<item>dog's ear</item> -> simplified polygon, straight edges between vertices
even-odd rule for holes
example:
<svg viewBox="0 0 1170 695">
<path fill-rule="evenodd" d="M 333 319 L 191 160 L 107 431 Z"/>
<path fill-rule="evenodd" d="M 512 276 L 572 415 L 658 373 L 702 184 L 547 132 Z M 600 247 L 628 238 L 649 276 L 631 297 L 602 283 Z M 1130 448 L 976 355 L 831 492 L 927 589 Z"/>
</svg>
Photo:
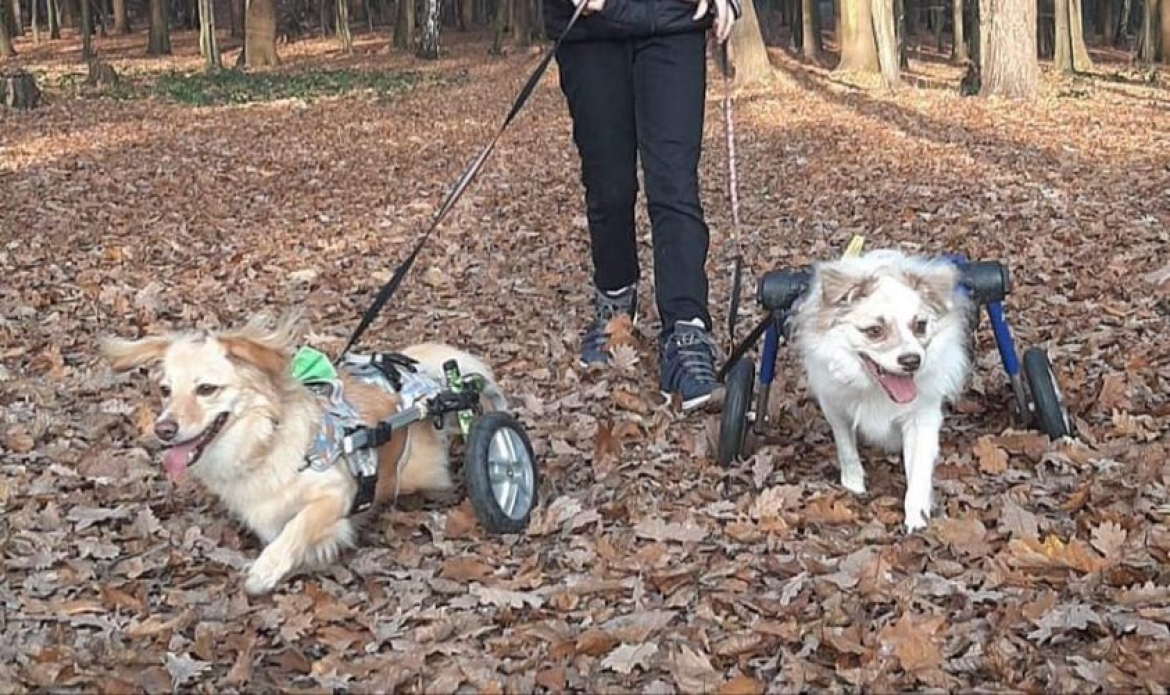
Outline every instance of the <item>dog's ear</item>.
<svg viewBox="0 0 1170 695">
<path fill-rule="evenodd" d="M 241 328 L 221 333 L 216 339 L 222 344 L 230 357 L 260 370 L 270 377 L 277 378 L 285 375 L 289 363 L 291 350 L 297 338 L 296 324 L 299 319 L 299 313 L 289 313 L 271 329 L 267 325 L 267 318 L 263 316 L 256 317 Z"/>
<path fill-rule="evenodd" d="M 136 340 L 131 340 L 110 336 L 100 339 L 99 344 L 102 354 L 116 371 L 127 371 L 160 360 L 171 343 L 171 338 L 166 336 L 151 336 Z"/>
<path fill-rule="evenodd" d="M 921 294 L 927 304 L 938 313 L 942 313 L 950 309 L 953 304 L 955 291 L 960 279 L 959 269 L 953 263 L 932 263 L 906 270 L 904 274 L 907 283 L 912 289 Z"/>
<path fill-rule="evenodd" d="M 823 303 L 827 306 L 846 306 L 863 298 L 872 292 L 876 281 L 872 276 L 858 276 L 836 265 L 822 265 L 819 270 Z"/>
</svg>

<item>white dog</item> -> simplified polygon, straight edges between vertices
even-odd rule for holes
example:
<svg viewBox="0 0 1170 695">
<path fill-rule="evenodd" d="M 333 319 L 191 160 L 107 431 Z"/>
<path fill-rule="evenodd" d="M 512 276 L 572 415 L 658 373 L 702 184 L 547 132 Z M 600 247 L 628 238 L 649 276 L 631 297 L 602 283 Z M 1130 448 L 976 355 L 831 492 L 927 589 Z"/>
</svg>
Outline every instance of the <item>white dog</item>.
<svg viewBox="0 0 1170 695">
<path fill-rule="evenodd" d="M 951 263 L 910 257 L 895 251 L 884 250 L 819 264 L 795 317 L 796 340 L 811 391 L 829 423 L 835 442 L 842 486 L 856 493 L 865 493 L 865 475 L 858 449 L 859 440 L 902 454 L 907 479 L 904 505 L 906 531 L 924 529 L 931 514 L 934 468 L 938 454 L 944 402 L 955 402 L 964 386 L 972 362 L 968 350 L 970 301 L 957 289 L 961 271 Z"/>
</svg>

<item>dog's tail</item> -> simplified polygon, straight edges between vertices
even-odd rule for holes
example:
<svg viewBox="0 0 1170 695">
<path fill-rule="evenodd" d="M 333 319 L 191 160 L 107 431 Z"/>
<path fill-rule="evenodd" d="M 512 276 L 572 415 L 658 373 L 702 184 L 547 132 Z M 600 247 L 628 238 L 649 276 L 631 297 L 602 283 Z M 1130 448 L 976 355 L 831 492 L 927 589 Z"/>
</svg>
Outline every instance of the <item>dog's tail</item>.
<svg viewBox="0 0 1170 695">
<path fill-rule="evenodd" d="M 484 387 L 481 394 L 487 405 L 489 410 L 505 412 L 508 410 L 508 401 L 504 393 L 497 383 L 491 379 L 485 379 Z"/>
</svg>

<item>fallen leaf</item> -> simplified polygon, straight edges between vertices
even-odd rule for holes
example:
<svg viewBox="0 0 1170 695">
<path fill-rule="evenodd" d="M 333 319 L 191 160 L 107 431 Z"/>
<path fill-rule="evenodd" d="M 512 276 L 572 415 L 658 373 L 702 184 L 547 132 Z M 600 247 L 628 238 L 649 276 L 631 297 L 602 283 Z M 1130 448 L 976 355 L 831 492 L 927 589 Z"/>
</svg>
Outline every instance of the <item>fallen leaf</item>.
<svg viewBox="0 0 1170 695">
<path fill-rule="evenodd" d="M 601 667 L 625 675 L 630 674 L 634 669 L 639 668 L 644 671 L 649 670 L 649 662 L 658 652 L 659 648 L 656 643 L 645 643 L 637 645 L 623 644 L 617 647 L 604 658 L 601 663 Z"/>
<path fill-rule="evenodd" d="M 991 436 L 984 436 L 979 438 L 974 448 L 974 453 L 977 458 L 980 470 L 985 473 L 992 475 L 998 475 L 1004 473 L 1008 466 L 1008 455 L 1006 451 L 998 447 Z"/>
</svg>

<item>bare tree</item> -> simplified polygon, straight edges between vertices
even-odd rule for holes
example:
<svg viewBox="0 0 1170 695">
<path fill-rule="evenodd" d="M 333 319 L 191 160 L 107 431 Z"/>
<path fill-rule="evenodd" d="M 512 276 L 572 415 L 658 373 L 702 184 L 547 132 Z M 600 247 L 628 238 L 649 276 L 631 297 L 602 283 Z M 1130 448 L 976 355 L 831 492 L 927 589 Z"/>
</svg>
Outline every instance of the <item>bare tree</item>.
<svg viewBox="0 0 1170 695">
<path fill-rule="evenodd" d="M 348 9 L 348 0 L 336 0 L 336 34 L 343 50 L 347 54 L 351 54 L 353 50 L 353 46 Z"/>
<path fill-rule="evenodd" d="M 733 25 L 729 41 L 729 48 L 735 70 L 735 82 L 739 84 L 751 84 L 767 78 L 774 73 L 761 32 L 755 7 L 754 0 L 743 0 L 743 17 Z"/>
<path fill-rule="evenodd" d="M 820 30 L 821 24 L 820 20 L 819 3 L 815 0 L 801 0 L 800 10 L 801 14 L 801 50 L 804 58 L 815 63 L 819 63 L 822 56 L 823 45 Z"/>
<path fill-rule="evenodd" d="M 8 14 L 11 10 L 7 2 L 0 2 L 0 58 L 11 58 L 17 55 L 9 29 L 9 23 Z"/>
<path fill-rule="evenodd" d="M 1092 63 L 1085 42 L 1083 31 L 1083 17 L 1081 0 L 1055 0 L 1054 64 L 1057 69 L 1066 73 L 1091 71 Z"/>
<path fill-rule="evenodd" d="M 421 25 L 419 46 L 416 54 L 419 58 L 432 60 L 438 58 L 440 54 L 440 0 L 424 0 L 423 4 L 424 10 Z"/>
<path fill-rule="evenodd" d="M 127 34 L 131 33 L 131 27 L 129 21 L 126 5 L 126 0 L 113 0 L 114 31 L 117 33 Z M 34 5 L 37 0 L 33 0 Z"/>
<path fill-rule="evenodd" d="M 1039 84 L 1039 70 L 1036 47 L 1037 3 L 1033 0 L 979 0 L 979 59 L 981 78 L 981 95 L 1023 99 L 1035 98 Z"/>
<path fill-rule="evenodd" d="M 276 0 L 247 0 L 245 14 L 245 66 L 252 67 L 274 66 L 280 63 L 275 47 L 276 35 Z"/>
<path fill-rule="evenodd" d="M 873 29 L 870 0 L 840 0 L 839 26 L 840 46 L 840 59 L 836 69 L 841 72 L 876 73 L 880 72 L 880 64 L 878 59 L 877 46 Z"/>
<path fill-rule="evenodd" d="M 969 60 L 969 56 L 965 37 L 964 14 L 964 0 L 953 0 L 952 7 L 952 21 L 953 25 L 952 34 L 952 51 L 951 56 L 952 62 L 959 64 L 965 63 Z"/>
<path fill-rule="evenodd" d="M 409 50 L 415 45 L 416 6 L 415 0 L 397 0 L 397 20 L 394 25 L 393 41 L 395 48 L 402 50 Z M 501 4 L 507 4 L 501 0 Z"/>
<path fill-rule="evenodd" d="M 221 57 L 216 35 L 214 12 L 214 6 L 212 0 L 198 0 L 198 10 L 200 26 L 200 49 L 205 61 L 205 68 L 207 72 L 214 72 L 222 67 Z"/>
<path fill-rule="evenodd" d="M 885 85 L 892 89 L 898 87 L 900 83 L 900 61 L 894 11 L 892 0 L 871 0 L 870 8 L 874 35 L 876 39 L 880 69 Z"/>
<path fill-rule="evenodd" d="M 172 53 L 169 30 L 169 3 L 165 0 L 149 0 L 149 33 L 147 54 L 152 55 L 166 55 Z"/>
</svg>

